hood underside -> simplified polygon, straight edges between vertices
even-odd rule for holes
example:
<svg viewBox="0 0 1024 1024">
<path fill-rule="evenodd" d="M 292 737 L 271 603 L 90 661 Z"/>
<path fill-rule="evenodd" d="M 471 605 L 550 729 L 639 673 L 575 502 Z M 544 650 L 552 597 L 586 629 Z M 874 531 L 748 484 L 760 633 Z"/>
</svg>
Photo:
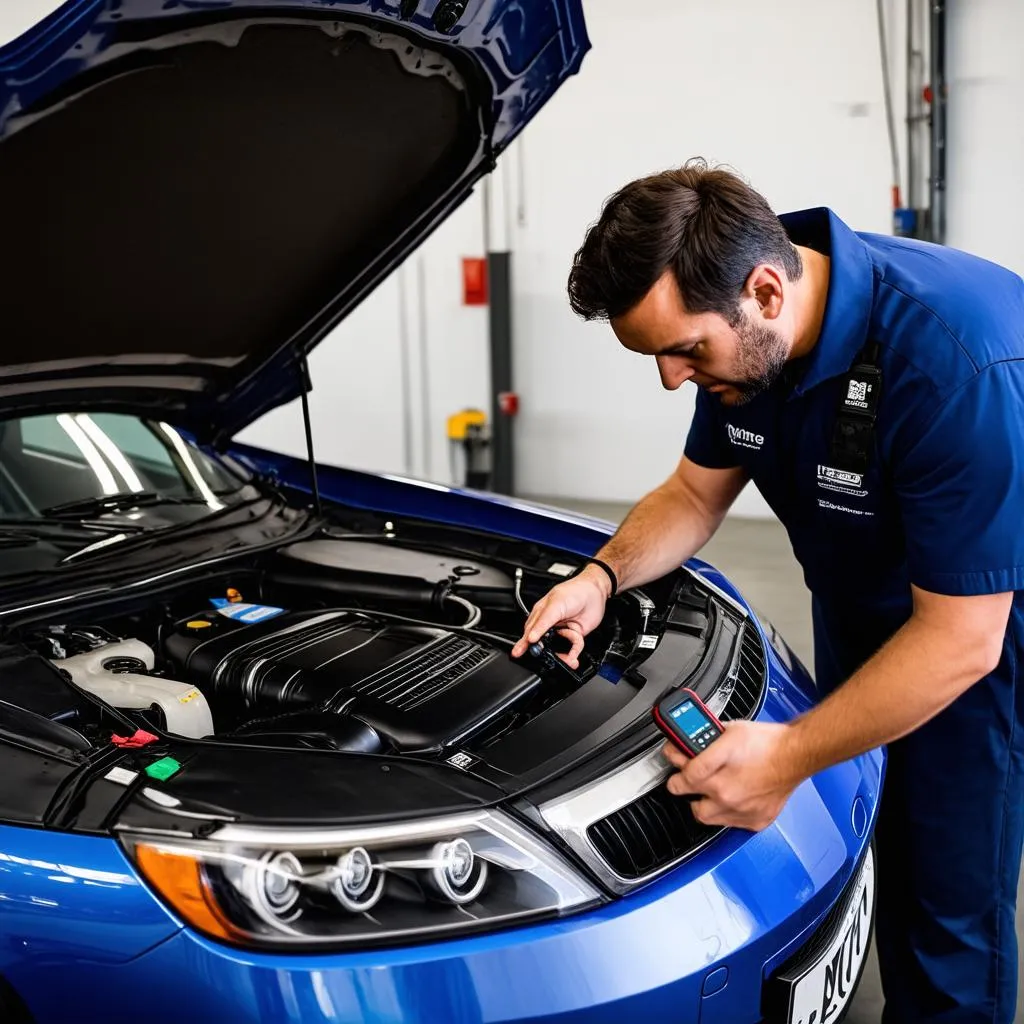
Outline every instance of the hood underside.
<svg viewBox="0 0 1024 1024">
<path fill-rule="evenodd" d="M 504 0 L 473 2 L 453 28 L 437 14 L 449 4 L 326 3 L 302 0 L 273 5 L 249 2 L 188 5 L 209 10 L 169 13 L 152 0 L 67 4 L 60 14 L 0 53 L 0 201 L 8 259 L 0 281 L 0 417 L 45 409 L 103 408 L 160 415 L 208 440 L 223 438 L 302 391 L 301 360 L 315 344 L 466 196 L 500 151 L 575 67 L 587 46 L 576 0 L 553 0 L 526 5 Z"/>
</svg>

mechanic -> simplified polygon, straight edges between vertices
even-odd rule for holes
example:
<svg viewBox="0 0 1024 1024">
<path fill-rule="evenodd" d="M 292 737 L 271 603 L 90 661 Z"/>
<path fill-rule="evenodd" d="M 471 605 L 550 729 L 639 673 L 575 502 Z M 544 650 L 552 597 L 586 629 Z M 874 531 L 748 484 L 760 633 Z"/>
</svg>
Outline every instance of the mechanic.
<svg viewBox="0 0 1024 1024">
<path fill-rule="evenodd" d="M 668 480 L 640 501 L 596 558 L 534 605 L 514 657 L 554 627 L 574 642 L 565 660 L 576 668 L 585 635 L 599 623 L 611 594 L 661 577 L 697 552 L 714 532 L 746 482 L 751 478 L 786 528 L 812 595 L 816 677 L 822 700 L 791 724 L 730 722 L 723 736 L 692 761 L 666 743 L 664 755 L 677 769 L 667 784 L 674 795 L 700 794 L 693 811 L 701 822 L 759 830 L 773 822 L 796 785 L 816 772 L 888 743 L 888 771 L 877 832 L 879 900 L 875 927 L 888 1023 L 1013 1021 L 1017 980 L 1015 909 L 1024 819 L 1024 693 L 1015 679 L 1024 651 L 1024 282 L 1011 272 L 962 252 L 906 239 L 856 233 L 826 208 L 776 217 L 764 199 L 735 175 L 697 161 L 630 183 L 609 200 L 576 255 L 569 279 L 570 304 L 584 319 L 607 319 L 623 347 L 654 358 L 665 389 L 698 384 L 695 412 L 679 465 Z"/>
</svg>

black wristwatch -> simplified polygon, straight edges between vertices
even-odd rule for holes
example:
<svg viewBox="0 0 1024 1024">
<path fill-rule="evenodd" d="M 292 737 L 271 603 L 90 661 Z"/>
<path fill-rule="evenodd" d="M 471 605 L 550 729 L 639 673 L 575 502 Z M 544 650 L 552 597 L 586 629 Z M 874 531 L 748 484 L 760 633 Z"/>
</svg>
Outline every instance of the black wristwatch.
<svg viewBox="0 0 1024 1024">
<path fill-rule="evenodd" d="M 589 564 L 594 564 L 600 567 L 607 575 L 611 583 L 611 590 L 610 597 L 614 597 L 618 589 L 618 581 L 616 575 L 610 566 L 605 562 L 597 558 L 588 558 L 583 567 L 581 567 L 580 572 Z"/>
</svg>

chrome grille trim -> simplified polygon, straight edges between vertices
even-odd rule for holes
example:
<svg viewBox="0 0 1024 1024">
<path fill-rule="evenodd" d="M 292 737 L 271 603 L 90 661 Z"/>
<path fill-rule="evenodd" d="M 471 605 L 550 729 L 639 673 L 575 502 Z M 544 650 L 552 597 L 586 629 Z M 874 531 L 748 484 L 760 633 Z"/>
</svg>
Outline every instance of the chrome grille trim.
<svg viewBox="0 0 1024 1024">
<path fill-rule="evenodd" d="M 673 770 L 661 755 L 662 741 L 598 779 L 540 806 L 539 810 L 545 822 L 586 863 L 610 890 L 621 895 L 662 875 L 709 845 L 724 829 L 704 826 L 692 818 L 688 805 L 669 808 L 661 807 L 654 791 L 663 785 Z M 714 711 L 727 720 L 752 717 L 759 711 L 767 688 L 767 659 L 763 639 L 753 619 L 745 616 L 729 669 L 707 701 Z M 616 850 L 637 867 L 636 875 L 617 871 L 604 852 Z M 646 866 L 668 847 L 678 846 L 680 837 L 687 841 L 679 851 L 651 867 Z"/>
<path fill-rule="evenodd" d="M 545 803 L 539 809 L 544 820 L 591 869 L 612 892 L 624 894 L 657 877 L 703 848 L 718 834 L 717 830 L 698 846 L 687 850 L 674 860 L 661 865 L 639 877 L 630 878 L 617 873 L 599 852 L 588 834 L 591 827 L 630 805 L 665 782 L 672 770 L 661 754 L 663 744 L 659 742 L 611 773 L 567 795 Z"/>
</svg>

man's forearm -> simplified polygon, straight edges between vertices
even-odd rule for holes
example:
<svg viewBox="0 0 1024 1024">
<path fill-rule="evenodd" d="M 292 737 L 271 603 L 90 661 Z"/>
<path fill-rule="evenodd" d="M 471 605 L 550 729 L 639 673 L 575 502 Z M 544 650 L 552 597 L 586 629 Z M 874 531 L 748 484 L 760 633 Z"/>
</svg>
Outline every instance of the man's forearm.
<svg viewBox="0 0 1024 1024">
<path fill-rule="evenodd" d="M 620 589 L 639 586 L 663 576 L 699 551 L 720 525 L 722 515 L 705 508 L 676 480 L 671 480 L 649 494 L 633 508 L 611 540 L 598 552 L 598 557 L 610 564 L 617 575 Z"/>
<path fill-rule="evenodd" d="M 791 724 L 785 768 L 794 781 L 806 778 L 826 768 L 893 741 L 915 730 L 941 711 L 994 666 L 952 630 L 941 630 L 913 618 L 869 661 L 819 705 Z"/>
</svg>

